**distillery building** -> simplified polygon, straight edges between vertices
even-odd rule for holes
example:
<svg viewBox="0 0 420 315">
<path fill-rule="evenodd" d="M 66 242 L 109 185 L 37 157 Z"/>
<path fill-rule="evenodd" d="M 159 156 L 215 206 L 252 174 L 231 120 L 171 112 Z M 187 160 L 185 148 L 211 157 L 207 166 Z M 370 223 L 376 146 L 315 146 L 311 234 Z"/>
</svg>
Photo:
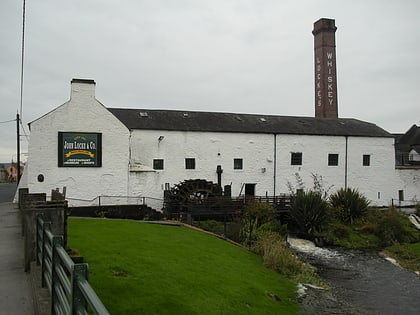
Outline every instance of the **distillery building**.
<svg viewBox="0 0 420 315">
<path fill-rule="evenodd" d="M 108 108 L 95 98 L 95 84 L 94 80 L 76 79 L 71 80 L 70 100 L 30 123 L 30 137 L 28 160 L 20 185 L 32 192 L 47 192 L 58 187 L 66 187 L 66 193 L 70 203 L 86 205 L 99 196 L 113 196 L 113 201 L 127 202 L 127 198 L 144 198 L 150 206 L 160 210 L 165 191 L 185 180 L 200 179 L 219 183 L 223 187 L 228 187 L 233 198 L 241 195 L 272 196 L 288 193 L 299 185 L 312 189 L 314 178 L 321 181 L 330 194 L 343 187 L 357 188 L 375 205 L 389 205 L 392 199 L 399 199 L 403 190 L 405 199 L 419 198 L 420 185 L 419 168 L 397 169 L 395 159 L 394 136 L 374 124 L 351 118 L 340 118 L 338 114 L 335 44 L 335 21 L 330 19 L 321 19 L 314 24 L 313 32 L 315 45 L 314 64 L 315 94 L 315 117 L 303 117 L 171 110 Z"/>
</svg>

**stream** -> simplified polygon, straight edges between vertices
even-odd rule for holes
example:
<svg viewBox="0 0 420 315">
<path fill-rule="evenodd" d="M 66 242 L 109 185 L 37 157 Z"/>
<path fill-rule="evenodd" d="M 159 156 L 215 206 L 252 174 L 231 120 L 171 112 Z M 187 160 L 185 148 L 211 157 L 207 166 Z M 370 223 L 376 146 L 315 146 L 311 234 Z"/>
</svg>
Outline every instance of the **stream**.
<svg viewBox="0 0 420 315">
<path fill-rule="evenodd" d="M 312 302 L 316 302 L 311 312 L 311 305 L 307 306 L 306 314 L 402 314 L 406 315 L 413 314 L 420 314 L 420 277 L 414 273 L 406 270 L 392 263 L 376 253 L 368 253 L 359 251 L 340 249 L 330 249 L 317 247 L 311 242 L 299 239 L 289 239 L 290 246 L 297 251 L 300 258 L 318 269 L 318 273 L 331 288 L 328 293 L 322 292 L 314 293 L 312 288 Z M 324 306 L 322 300 L 327 300 Z"/>
</svg>

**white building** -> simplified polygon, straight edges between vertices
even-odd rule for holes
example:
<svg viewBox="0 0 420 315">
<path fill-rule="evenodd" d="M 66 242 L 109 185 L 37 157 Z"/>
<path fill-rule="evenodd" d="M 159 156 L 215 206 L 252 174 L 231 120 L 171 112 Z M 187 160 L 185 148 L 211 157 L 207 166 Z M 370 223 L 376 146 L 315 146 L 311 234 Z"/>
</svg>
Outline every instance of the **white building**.
<svg viewBox="0 0 420 315">
<path fill-rule="evenodd" d="M 265 115 L 137 109 L 115 109 L 107 108 L 95 99 L 95 81 L 74 79 L 71 85 L 71 96 L 69 101 L 30 123 L 31 134 L 27 167 L 19 187 L 29 188 L 30 192 L 48 192 L 52 189 L 66 187 L 67 196 L 72 204 L 85 204 L 101 195 L 102 202 L 107 203 L 104 196 L 120 196 L 119 203 L 127 202 L 124 196 L 148 197 L 147 202 L 156 208 L 161 206 L 164 190 L 187 179 L 202 179 L 217 182 L 217 165 L 222 167 L 222 186 L 230 184 L 233 198 L 243 193 L 258 195 L 276 195 L 289 192 L 289 183 L 297 188 L 296 175 L 302 180 L 306 188 L 313 187 L 313 174 L 322 177 L 324 187 L 331 193 L 342 187 L 357 187 L 376 205 L 389 205 L 392 198 L 397 199 L 399 190 L 406 189 L 405 199 L 414 198 L 415 189 L 407 190 L 395 169 L 394 137 L 376 125 L 354 119 L 273 116 Z"/>
<path fill-rule="evenodd" d="M 314 23 L 314 39 L 315 117 L 294 117 L 244 114 L 137 109 L 108 109 L 95 99 L 95 82 L 91 80 L 72 79 L 70 100 L 30 124 L 31 135 L 27 166 L 20 186 L 29 188 L 30 192 L 45 192 L 65 186 L 71 204 L 98 203 L 98 196 L 103 203 L 128 202 L 123 196 L 147 198 L 147 203 L 157 209 L 161 208 L 164 190 L 188 179 L 202 179 L 230 186 L 232 197 L 243 194 L 272 196 L 290 192 L 290 186 L 312 188 L 314 175 L 318 181 L 322 177 L 323 186 L 331 193 L 342 187 L 358 188 L 375 205 L 389 205 L 393 199 L 417 200 L 420 196 L 420 167 L 395 167 L 394 136 L 373 124 L 353 119 L 338 118 L 335 40 L 336 22 L 331 19 L 321 19 Z M 413 160 L 418 159 L 417 151 L 411 154 Z M 114 198 L 104 196 L 120 196 Z"/>
</svg>

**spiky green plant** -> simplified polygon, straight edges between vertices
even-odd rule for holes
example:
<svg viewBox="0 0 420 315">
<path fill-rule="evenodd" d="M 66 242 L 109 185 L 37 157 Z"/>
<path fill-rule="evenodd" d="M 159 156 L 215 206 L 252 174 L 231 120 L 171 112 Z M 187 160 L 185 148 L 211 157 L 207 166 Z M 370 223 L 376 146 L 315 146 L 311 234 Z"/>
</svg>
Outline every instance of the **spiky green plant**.
<svg viewBox="0 0 420 315">
<path fill-rule="evenodd" d="M 342 188 L 330 196 L 329 201 L 332 207 L 335 211 L 336 216 L 340 219 L 340 221 L 346 224 L 351 224 L 357 219 L 361 217 L 366 213 L 369 206 L 369 200 L 361 193 L 357 189 L 349 188 Z"/>
<path fill-rule="evenodd" d="M 295 224 L 298 229 L 298 232 L 309 236 L 314 235 L 322 230 L 325 224 L 328 217 L 327 213 L 328 207 L 328 203 L 320 194 L 313 191 L 304 191 L 296 194 L 293 198 L 290 207 L 290 215 Z"/>
</svg>

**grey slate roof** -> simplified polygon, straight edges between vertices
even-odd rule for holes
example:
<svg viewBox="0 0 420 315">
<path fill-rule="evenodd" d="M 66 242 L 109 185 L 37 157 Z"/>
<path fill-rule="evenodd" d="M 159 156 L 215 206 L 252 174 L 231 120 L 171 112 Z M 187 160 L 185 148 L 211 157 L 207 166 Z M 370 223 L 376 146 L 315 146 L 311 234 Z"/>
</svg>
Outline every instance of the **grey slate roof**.
<svg viewBox="0 0 420 315">
<path fill-rule="evenodd" d="M 374 124 L 354 119 L 341 118 L 337 119 L 266 115 L 210 112 L 167 110 L 133 109 L 107 108 L 113 114 L 129 129 L 184 131 L 223 132 L 284 134 L 309 135 L 357 136 L 372 137 L 393 137 L 392 135 Z"/>
</svg>

